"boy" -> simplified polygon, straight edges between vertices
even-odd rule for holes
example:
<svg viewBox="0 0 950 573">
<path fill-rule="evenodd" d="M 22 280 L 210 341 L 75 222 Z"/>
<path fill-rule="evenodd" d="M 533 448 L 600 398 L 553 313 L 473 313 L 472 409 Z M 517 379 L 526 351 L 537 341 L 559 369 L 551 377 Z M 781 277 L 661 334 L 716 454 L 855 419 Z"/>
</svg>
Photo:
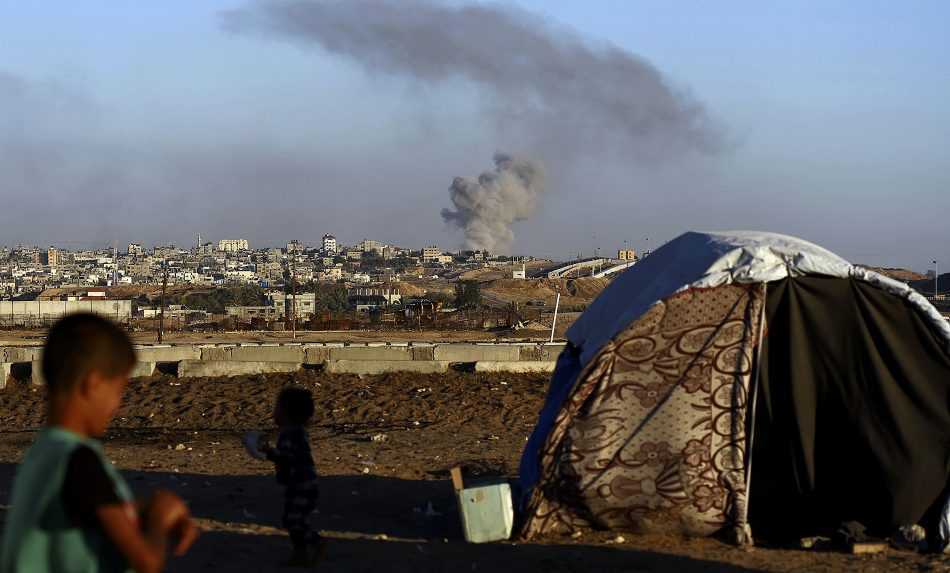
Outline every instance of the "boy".
<svg viewBox="0 0 950 573">
<path fill-rule="evenodd" d="M 312 529 L 309 520 L 316 507 L 319 495 L 316 473 L 305 426 L 314 414 L 313 395 L 306 389 L 299 387 L 289 387 L 282 390 L 277 399 L 273 418 L 279 429 L 276 445 L 262 444 L 260 450 L 275 464 L 277 481 L 285 487 L 284 506 L 282 524 L 288 531 L 292 542 L 293 553 L 288 565 L 297 566 L 312 565 L 323 553 L 323 541 L 317 532 Z"/>
<path fill-rule="evenodd" d="M 0 555 L 0 573 L 37 572 L 101 572 L 133 570 L 142 573 L 162 571 L 169 541 L 177 538 L 174 553 L 181 556 L 198 535 L 185 503 L 171 492 L 159 491 L 145 502 L 137 506 L 125 481 L 104 455 L 100 441 L 120 404 L 136 357 L 130 339 L 114 324 L 94 314 L 80 313 L 65 317 L 50 328 L 42 359 L 42 367 L 47 386 L 47 426 L 37 436 L 16 472 Z"/>
</svg>

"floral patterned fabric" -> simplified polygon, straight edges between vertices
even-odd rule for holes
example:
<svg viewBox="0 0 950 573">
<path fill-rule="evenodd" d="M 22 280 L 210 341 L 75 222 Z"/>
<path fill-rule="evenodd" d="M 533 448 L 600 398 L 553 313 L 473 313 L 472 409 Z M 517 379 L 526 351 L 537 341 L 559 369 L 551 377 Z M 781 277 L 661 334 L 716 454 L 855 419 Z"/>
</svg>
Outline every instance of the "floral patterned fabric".
<svg viewBox="0 0 950 573">
<path fill-rule="evenodd" d="M 728 285 L 715 288 L 687 290 L 658 303 L 604 347 L 580 375 L 541 452 L 541 476 L 529 502 L 521 536 L 528 538 L 551 532 L 569 533 L 578 527 L 590 526 L 633 531 L 666 531 L 705 536 L 728 526 L 746 528 L 746 410 L 754 353 L 759 338 L 765 290 L 764 285 Z"/>
</svg>

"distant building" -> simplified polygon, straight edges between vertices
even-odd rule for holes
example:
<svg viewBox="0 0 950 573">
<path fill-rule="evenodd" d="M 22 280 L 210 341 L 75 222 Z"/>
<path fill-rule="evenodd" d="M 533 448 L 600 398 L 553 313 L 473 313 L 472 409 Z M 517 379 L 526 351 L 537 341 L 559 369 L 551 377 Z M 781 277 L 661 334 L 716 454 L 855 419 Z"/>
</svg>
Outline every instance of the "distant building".
<svg viewBox="0 0 950 573">
<path fill-rule="evenodd" d="M 261 319 L 267 321 L 272 321 L 284 318 L 282 317 L 274 306 L 230 306 L 225 308 L 226 315 L 242 322 L 250 322 L 254 319 Z"/>
<path fill-rule="evenodd" d="M 52 267 L 58 266 L 60 263 L 59 251 L 54 247 L 50 246 L 47 251 L 47 264 Z"/>
<path fill-rule="evenodd" d="M 347 260 L 354 261 L 361 261 L 363 252 L 358 249 L 348 249 L 345 255 Z"/>
<path fill-rule="evenodd" d="M 348 302 L 350 306 L 359 312 L 366 312 L 377 309 L 398 305 L 402 304 L 402 296 L 400 291 L 397 287 L 385 285 L 387 286 L 369 286 L 355 287 L 348 292 Z"/>
<path fill-rule="evenodd" d="M 179 249 L 173 245 L 168 245 L 166 246 L 157 246 L 153 248 L 153 256 L 160 258 L 173 258 L 179 256 Z"/>
<path fill-rule="evenodd" d="M 526 280 L 526 270 L 524 264 L 521 269 L 517 269 L 512 272 L 512 278 L 518 280 Z"/>
<path fill-rule="evenodd" d="M 326 254 L 335 255 L 338 251 L 338 245 L 337 240 L 334 236 L 329 234 L 325 234 L 322 239 L 323 245 L 323 250 Z"/>
<path fill-rule="evenodd" d="M 319 280 L 326 282 L 336 282 L 342 279 L 342 269 L 338 267 L 331 267 L 325 269 L 317 275 Z"/>
<path fill-rule="evenodd" d="M 291 310 L 295 310 L 297 319 L 305 319 L 314 314 L 315 308 L 316 295 L 313 293 L 300 293 L 296 295 L 285 294 L 281 292 L 273 292 L 268 294 L 268 298 L 276 310 L 277 316 L 289 318 Z M 294 300 L 297 300 L 294 307 Z"/>
<path fill-rule="evenodd" d="M 286 251 L 288 254 L 301 253 L 304 251 L 304 245 L 297 240 L 292 240 L 286 244 Z"/>
<path fill-rule="evenodd" d="M 127 251 L 127 254 L 131 256 L 141 256 L 145 254 L 145 250 L 141 244 L 135 243 L 129 243 Z"/>
<path fill-rule="evenodd" d="M 636 260 L 636 252 L 633 250 L 618 250 L 618 260 L 631 261 Z"/>
<path fill-rule="evenodd" d="M 245 239 L 227 239 L 218 241 L 218 250 L 222 252 L 236 252 L 244 250 L 249 250 L 249 242 Z"/>
<path fill-rule="evenodd" d="M 379 241 L 371 240 L 363 240 L 359 245 L 359 249 L 364 253 L 374 253 L 378 255 L 382 256 L 385 245 Z"/>
<path fill-rule="evenodd" d="M 439 262 L 439 258 L 442 254 L 441 250 L 436 246 L 427 246 L 423 248 L 422 257 L 423 263 Z"/>
</svg>

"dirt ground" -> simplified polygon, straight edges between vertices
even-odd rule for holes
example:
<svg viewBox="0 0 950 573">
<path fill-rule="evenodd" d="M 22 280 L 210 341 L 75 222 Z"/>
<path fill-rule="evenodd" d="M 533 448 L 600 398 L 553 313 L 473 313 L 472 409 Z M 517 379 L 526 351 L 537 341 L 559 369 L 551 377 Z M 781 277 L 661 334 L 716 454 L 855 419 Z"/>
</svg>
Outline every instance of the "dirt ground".
<svg viewBox="0 0 950 573">
<path fill-rule="evenodd" d="M 106 441 L 106 452 L 140 494 L 159 487 L 172 489 L 187 499 L 205 532 L 190 554 L 171 562 L 169 571 L 275 571 L 290 550 L 287 536 L 278 528 L 282 496 L 268 464 L 248 458 L 239 442 L 244 431 L 271 428 L 270 410 L 279 388 L 294 382 L 313 389 L 318 413 L 310 429 L 323 493 L 315 522 L 329 540 L 328 554 L 318 570 L 419 572 L 498 571 L 908 571 L 950 570 L 950 560 L 894 550 L 870 557 L 775 548 L 738 549 L 716 540 L 626 534 L 624 543 L 614 543 L 616 533 L 588 532 L 577 539 L 555 537 L 535 543 L 467 544 L 463 541 L 447 469 L 461 463 L 469 474 L 516 474 L 518 459 L 546 392 L 546 377 L 463 373 L 430 376 L 398 374 L 362 378 L 307 371 L 297 374 L 182 381 L 162 376 L 134 380 Z M 16 464 L 43 422 L 43 391 L 14 381 L 0 395 L 0 509 L 6 510 Z"/>
</svg>

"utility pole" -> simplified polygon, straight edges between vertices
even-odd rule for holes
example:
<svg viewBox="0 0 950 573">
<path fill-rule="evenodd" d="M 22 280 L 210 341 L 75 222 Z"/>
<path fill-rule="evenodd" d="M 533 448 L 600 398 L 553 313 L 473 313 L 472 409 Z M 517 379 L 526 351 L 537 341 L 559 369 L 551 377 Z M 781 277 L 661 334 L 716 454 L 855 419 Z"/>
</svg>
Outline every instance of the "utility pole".
<svg viewBox="0 0 950 573">
<path fill-rule="evenodd" d="M 555 308 L 551 331 L 550 339 L 550 343 L 554 343 L 555 331 L 557 321 L 559 306 L 559 302 L 562 295 L 558 289 Z"/>
<path fill-rule="evenodd" d="M 164 314 L 166 290 L 167 288 L 168 275 L 167 260 L 163 259 L 162 265 L 163 267 L 163 277 L 161 294 L 160 299 L 159 324 L 158 337 L 158 343 L 162 343 L 163 339 Z"/>
<path fill-rule="evenodd" d="M 296 289 L 295 254 L 291 260 L 291 284 L 292 296 L 291 307 L 292 329 L 292 339 L 296 340 Z"/>
<path fill-rule="evenodd" d="M 938 292 L 938 288 L 939 274 L 938 263 L 937 259 L 932 261 L 935 266 L 934 287 L 934 300 L 937 301 Z"/>
</svg>

